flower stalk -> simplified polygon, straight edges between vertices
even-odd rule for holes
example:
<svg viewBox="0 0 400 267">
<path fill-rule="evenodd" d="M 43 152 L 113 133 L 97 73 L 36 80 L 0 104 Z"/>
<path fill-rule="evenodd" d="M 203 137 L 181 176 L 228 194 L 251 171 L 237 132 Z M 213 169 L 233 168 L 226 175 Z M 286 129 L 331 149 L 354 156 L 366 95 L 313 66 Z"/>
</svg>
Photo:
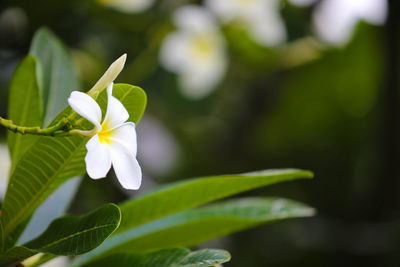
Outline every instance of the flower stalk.
<svg viewBox="0 0 400 267">
<path fill-rule="evenodd" d="M 8 120 L 1 117 L 0 118 L 0 124 L 9 130 L 15 133 L 19 133 L 23 135 L 28 134 L 34 135 L 49 136 L 61 136 L 72 135 L 68 132 L 70 132 L 70 127 L 69 120 L 66 118 L 61 119 L 56 125 L 46 128 L 42 128 L 38 126 L 31 127 L 27 127 L 14 124 L 12 120 Z"/>
</svg>

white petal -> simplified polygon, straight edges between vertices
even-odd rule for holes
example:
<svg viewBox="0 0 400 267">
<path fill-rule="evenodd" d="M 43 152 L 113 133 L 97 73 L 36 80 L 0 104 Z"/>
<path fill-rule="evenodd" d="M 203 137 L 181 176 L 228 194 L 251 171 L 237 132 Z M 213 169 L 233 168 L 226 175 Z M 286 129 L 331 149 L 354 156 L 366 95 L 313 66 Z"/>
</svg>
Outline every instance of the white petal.
<svg viewBox="0 0 400 267">
<path fill-rule="evenodd" d="M 354 0 L 350 1 L 346 0 L 326 0 L 318 4 L 313 14 L 314 27 L 320 38 L 329 43 L 336 45 L 342 45 L 348 42 L 352 36 L 355 27 L 360 19 L 365 20 L 371 24 L 380 25 L 384 23 L 387 17 L 387 0 Z"/>
<path fill-rule="evenodd" d="M 101 115 L 102 115 L 100 107 L 94 99 L 88 95 L 84 93 L 76 91 L 73 91 L 68 99 L 68 102 L 72 109 L 76 112 L 81 116 L 85 118 L 95 125 L 96 129 L 101 129 L 100 123 L 101 121 Z"/>
<path fill-rule="evenodd" d="M 98 135 L 96 134 L 90 139 L 86 145 L 88 151 L 85 158 L 87 172 L 90 177 L 94 179 L 104 178 L 110 169 L 111 167 L 111 160 L 110 153 L 107 146 L 100 143 Z"/>
<path fill-rule="evenodd" d="M 212 92 L 223 78 L 225 74 L 227 64 L 226 60 L 225 55 L 221 54 L 213 59 L 212 64 L 205 66 L 197 66 L 197 68 L 193 67 L 190 71 L 184 73 L 179 76 L 179 81 L 181 88 L 181 92 L 187 97 L 191 99 L 200 99 L 206 96 Z"/>
<path fill-rule="evenodd" d="M 176 33 L 169 34 L 164 40 L 161 47 L 160 54 L 160 60 L 163 66 L 168 70 L 174 72 L 180 73 L 184 71 L 190 60 L 189 49 L 190 36 L 186 33 L 182 32 L 174 32 Z"/>
<path fill-rule="evenodd" d="M 352 35 L 353 31 L 358 19 L 356 14 L 354 14 L 354 10 L 353 5 L 349 4 L 352 1 L 342 0 L 327 0 L 320 3 L 316 8 L 313 13 L 313 19 L 315 28 L 317 33 L 321 39 L 329 43 L 337 45 L 342 45 L 348 42 Z"/>
<path fill-rule="evenodd" d="M 115 173 L 121 185 L 126 189 L 139 189 L 141 182 L 142 176 L 141 169 L 134 155 L 130 153 L 125 147 L 117 142 L 113 142 L 109 147 L 111 158 Z"/>
<path fill-rule="evenodd" d="M 210 0 L 206 2 L 206 6 L 214 13 L 225 23 L 229 23 L 230 21 L 237 20 L 241 23 L 246 23 L 246 21 L 259 13 L 268 13 L 263 15 L 269 15 L 270 12 L 274 13 L 278 13 L 278 0 L 254 0 L 250 1 L 232 0 Z"/>
<path fill-rule="evenodd" d="M 117 142 L 122 145 L 134 156 L 136 156 L 137 150 L 137 137 L 136 133 L 135 124 L 132 122 L 127 122 L 113 129 L 111 136 L 109 137 L 112 141 Z"/>
<path fill-rule="evenodd" d="M 107 5 L 121 12 L 128 13 L 137 13 L 142 12 L 150 8 L 154 2 L 154 0 L 113 0 L 111 1 L 100 1 L 103 2 L 105 6 L 106 5 Z"/>
<path fill-rule="evenodd" d="M 209 11 L 205 8 L 199 6 L 193 5 L 186 5 L 176 10 L 173 17 L 175 25 L 180 28 L 191 31 L 201 31 L 206 30 L 210 28 L 213 29 L 218 27 L 217 21 Z"/>
<path fill-rule="evenodd" d="M 359 0 L 357 1 L 353 0 L 348 2 L 352 2 L 354 1 L 357 6 L 357 10 L 355 10 L 359 17 L 374 25 L 380 25 L 384 24 L 387 18 L 388 9 L 388 5 L 387 0 Z"/>
<path fill-rule="evenodd" d="M 260 14 L 252 17 L 249 21 L 250 22 L 249 27 L 250 27 L 249 31 L 253 39 L 262 45 L 267 46 L 276 46 L 282 43 L 286 40 L 286 30 L 283 21 L 280 17 L 273 14 Z"/>
<path fill-rule="evenodd" d="M 292 3 L 292 4 L 297 6 L 304 7 L 308 6 L 316 2 L 318 0 L 290 0 L 288 1 Z"/>
<path fill-rule="evenodd" d="M 205 3 L 206 7 L 209 9 L 218 16 L 225 23 L 226 23 L 233 20 L 237 16 L 240 11 L 238 3 L 238 1 L 224 0 L 206 0 Z"/>
<path fill-rule="evenodd" d="M 112 82 L 107 88 L 108 100 L 106 115 L 103 123 L 105 124 L 108 129 L 111 129 L 122 124 L 123 123 L 129 118 L 129 114 L 121 102 L 116 98 L 112 96 L 113 84 Z"/>
</svg>

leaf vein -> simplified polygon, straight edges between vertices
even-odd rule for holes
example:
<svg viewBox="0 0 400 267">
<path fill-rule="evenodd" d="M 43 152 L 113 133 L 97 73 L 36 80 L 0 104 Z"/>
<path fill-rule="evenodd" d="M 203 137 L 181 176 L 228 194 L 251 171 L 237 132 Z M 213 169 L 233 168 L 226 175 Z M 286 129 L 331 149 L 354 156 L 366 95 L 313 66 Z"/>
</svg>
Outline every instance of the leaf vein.
<svg viewBox="0 0 400 267">
<path fill-rule="evenodd" d="M 102 228 L 111 227 L 115 226 L 115 224 L 104 224 L 106 225 L 101 225 L 97 226 L 87 229 L 84 230 L 62 238 L 50 243 L 46 245 L 41 247 L 41 249 L 45 249 L 50 247 L 53 246 L 57 245 L 57 244 L 69 239 L 70 239 L 76 236 L 85 234 L 85 233 L 97 230 Z M 77 245 L 76 247 L 78 247 Z"/>
</svg>

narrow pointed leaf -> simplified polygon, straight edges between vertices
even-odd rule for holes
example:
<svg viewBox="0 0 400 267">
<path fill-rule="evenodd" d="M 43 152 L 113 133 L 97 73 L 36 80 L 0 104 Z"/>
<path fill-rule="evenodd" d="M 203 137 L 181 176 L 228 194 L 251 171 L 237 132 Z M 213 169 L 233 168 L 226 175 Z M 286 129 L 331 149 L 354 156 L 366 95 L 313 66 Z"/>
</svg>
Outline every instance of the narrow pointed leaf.
<svg viewBox="0 0 400 267">
<path fill-rule="evenodd" d="M 40 137 L 36 143 L 22 156 L 10 178 L 10 185 L 5 197 L 2 208 L 3 212 L 2 218 L 5 237 L 5 248 L 7 249 L 14 245 L 29 219 L 36 208 L 59 186 L 69 178 L 86 173 L 84 158 L 86 153 L 85 145 L 88 140 L 88 137 L 76 136 L 70 137 Z M 127 109 L 130 115 L 129 121 L 137 122 L 143 113 L 146 103 L 146 95 L 140 88 L 124 84 L 114 85 L 113 95 L 119 99 Z M 106 106 L 106 93 L 104 90 L 97 99 L 104 113 Z M 67 107 L 61 114 L 65 115 L 71 114 L 71 108 Z M 93 126 L 87 122 L 83 122 L 82 127 L 92 128 Z M 78 116 L 77 120 L 81 120 Z M 57 119 L 53 122 L 56 123 Z"/>
<path fill-rule="evenodd" d="M 92 260 L 101 258 L 112 253 L 127 252 L 134 252 L 146 251 L 171 247 L 184 247 L 191 246 L 216 238 L 256 226 L 261 224 L 284 219 L 313 216 L 314 212 L 313 209 L 304 204 L 285 199 L 277 198 L 243 198 L 245 199 L 232 200 L 186 211 L 163 218 L 120 233 L 115 234 L 106 241 L 102 246 L 83 256 L 79 259 L 78 264 L 82 264 Z"/>
<path fill-rule="evenodd" d="M 197 206 L 219 199 L 242 192 L 280 182 L 293 180 L 301 178 L 312 178 L 313 174 L 309 171 L 294 169 L 278 169 L 276 170 L 268 170 L 231 175 L 213 176 L 187 180 L 165 186 L 165 187 L 153 192 L 139 198 L 128 201 L 121 205 L 121 209 L 123 216 L 120 226 L 116 232 L 121 232 L 141 224 L 187 209 Z"/>
<path fill-rule="evenodd" d="M 190 252 L 190 250 L 182 248 L 175 248 L 171 249 L 165 249 L 147 253 L 121 253 L 113 254 L 104 258 L 82 265 L 82 267 L 106 267 L 111 266 L 128 267 L 132 266 L 139 267 L 153 267 L 157 266 L 170 267 L 206 267 L 227 262 L 230 260 L 230 255 L 227 251 L 215 249 L 206 249 Z"/>
<path fill-rule="evenodd" d="M 57 219 L 51 223 L 47 230 L 34 240 L 27 243 L 22 246 L 14 247 L 0 255 L 0 265 L 5 266 L 17 263 L 40 252 L 49 253 L 57 255 L 78 255 L 89 251 L 100 245 L 119 225 L 121 216 L 118 206 L 111 204 L 107 204 L 86 215 L 80 216 L 67 216 Z"/>
<path fill-rule="evenodd" d="M 79 84 L 78 78 L 74 71 L 72 61 L 68 51 L 63 45 L 49 30 L 42 28 L 37 31 L 33 38 L 30 50 L 32 54 L 27 57 L 34 57 L 37 71 L 33 69 L 29 72 L 32 80 L 35 76 L 40 89 L 40 95 L 33 95 L 29 92 L 30 87 L 19 87 L 14 93 L 14 100 L 10 98 L 9 105 L 9 118 L 20 125 L 29 126 L 40 126 L 47 125 L 51 119 L 55 117 L 65 106 L 65 97 L 73 90 L 78 90 Z M 36 236 L 45 229 L 52 220 L 61 215 L 65 210 L 66 205 L 73 196 L 73 194 L 68 195 L 64 195 L 63 199 L 56 198 L 56 201 L 48 202 L 53 207 L 57 206 L 57 212 L 52 214 L 53 209 L 47 209 L 47 207 L 42 207 L 39 214 L 34 218 L 33 223 L 29 224 L 22 239 L 26 241 L 26 237 Z M 16 142 L 15 149 L 10 145 L 11 151 L 16 150 L 12 158 L 14 167 L 20 156 L 25 152 L 40 138 L 39 136 L 15 134 L 8 136 L 25 142 Z M 19 120 L 15 120 L 12 111 L 19 116 L 25 118 L 29 118 L 28 124 Z M 22 103 L 14 101 L 18 97 L 22 98 L 26 103 Z M 40 226 L 35 226 L 35 222 L 40 215 Z M 40 120 L 37 114 L 38 113 L 35 108 L 40 109 Z M 46 111 L 43 117 L 42 112 L 43 108 Z M 27 83 L 29 79 L 24 79 L 25 83 Z M 61 197 L 61 194 L 56 195 Z"/>
<path fill-rule="evenodd" d="M 30 53 L 36 57 L 41 65 L 43 70 L 43 93 L 44 115 L 44 126 L 48 125 L 64 108 L 68 97 L 73 90 L 79 90 L 79 81 L 74 69 L 72 61 L 68 51 L 61 42 L 51 31 L 46 28 L 41 28 L 34 35 L 30 49 Z"/>
<path fill-rule="evenodd" d="M 42 103 L 41 94 L 41 88 L 39 84 L 38 76 L 40 76 L 40 66 L 33 55 L 29 55 L 24 58 L 15 71 L 12 78 L 9 92 L 8 119 L 12 120 L 14 124 L 24 126 L 41 126 L 43 121 Z M 8 146 L 13 166 L 14 166 L 24 152 L 37 140 L 38 136 L 28 135 L 23 135 L 15 133 L 9 131 L 7 135 Z"/>
</svg>

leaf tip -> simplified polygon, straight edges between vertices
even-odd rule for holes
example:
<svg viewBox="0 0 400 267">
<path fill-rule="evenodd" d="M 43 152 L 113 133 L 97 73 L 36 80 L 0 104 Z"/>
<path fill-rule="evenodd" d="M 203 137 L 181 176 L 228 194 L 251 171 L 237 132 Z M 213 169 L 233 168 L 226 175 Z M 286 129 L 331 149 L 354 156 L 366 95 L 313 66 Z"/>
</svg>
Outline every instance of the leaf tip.
<svg viewBox="0 0 400 267">
<path fill-rule="evenodd" d="M 312 171 L 306 170 L 302 170 L 303 174 L 304 174 L 304 178 L 306 178 L 310 179 L 314 178 L 314 173 Z"/>
</svg>

